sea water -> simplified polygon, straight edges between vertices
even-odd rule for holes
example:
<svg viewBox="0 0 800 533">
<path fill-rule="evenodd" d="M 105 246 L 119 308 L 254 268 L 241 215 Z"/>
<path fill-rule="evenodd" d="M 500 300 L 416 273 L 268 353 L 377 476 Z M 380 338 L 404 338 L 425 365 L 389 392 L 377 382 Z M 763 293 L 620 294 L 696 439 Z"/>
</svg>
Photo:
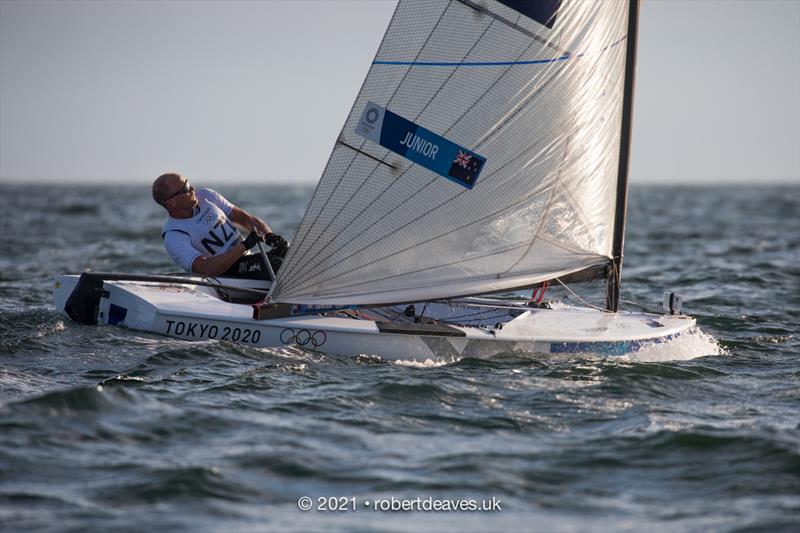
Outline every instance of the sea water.
<svg viewBox="0 0 800 533">
<path fill-rule="evenodd" d="M 384 362 L 377 357 L 340 358 L 295 348 L 261 349 L 224 342 L 190 342 L 113 327 L 75 325 L 51 307 L 54 275 L 85 270 L 148 273 L 175 272 L 163 249 L 159 231 L 165 214 L 151 201 L 148 186 L 0 185 L 0 523 L 5 531 L 421 531 L 665 531 L 793 531 L 800 522 L 800 337 L 800 188 L 796 186 L 720 187 L 632 187 L 623 276 L 623 309 L 659 309 L 663 291 L 681 292 L 685 311 L 698 319 L 699 328 L 690 335 L 622 358 L 509 353 L 489 359 Z M 290 239 L 296 231 L 312 188 L 217 186 L 219 191 Z M 472 502 L 482 510 L 425 510 L 438 502 L 439 507 Z M 547 298 L 570 297 L 552 287 Z"/>
</svg>

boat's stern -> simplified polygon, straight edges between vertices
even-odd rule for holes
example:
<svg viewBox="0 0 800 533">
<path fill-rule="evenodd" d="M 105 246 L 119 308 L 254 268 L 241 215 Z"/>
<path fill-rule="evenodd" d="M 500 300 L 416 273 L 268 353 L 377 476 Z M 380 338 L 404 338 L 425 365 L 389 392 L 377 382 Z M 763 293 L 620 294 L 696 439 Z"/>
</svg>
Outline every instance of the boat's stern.
<svg viewBox="0 0 800 533">
<path fill-rule="evenodd" d="M 66 303 L 69 297 L 72 293 L 79 280 L 79 275 L 59 275 L 54 278 L 53 301 L 56 310 L 60 312 L 64 312 Z"/>
<path fill-rule="evenodd" d="M 86 324 L 105 324 L 125 326 L 133 329 L 150 330 L 158 309 L 138 292 L 135 285 L 122 282 L 111 282 L 91 277 L 84 279 L 78 275 L 58 275 L 54 280 L 53 302 L 58 311 L 66 313 L 74 321 Z"/>
</svg>

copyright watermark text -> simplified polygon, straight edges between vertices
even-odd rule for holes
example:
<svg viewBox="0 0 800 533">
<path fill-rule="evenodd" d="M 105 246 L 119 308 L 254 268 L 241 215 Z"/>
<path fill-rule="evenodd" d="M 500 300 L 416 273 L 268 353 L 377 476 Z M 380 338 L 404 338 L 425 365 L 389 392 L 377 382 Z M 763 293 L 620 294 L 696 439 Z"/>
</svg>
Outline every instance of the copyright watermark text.
<svg viewBox="0 0 800 533">
<path fill-rule="evenodd" d="M 392 497 L 388 498 L 360 499 L 356 497 L 342 497 L 332 496 L 312 498 L 307 496 L 298 498 L 297 505 L 298 509 L 305 512 L 309 511 L 322 512 L 349 512 L 361 510 L 371 510 L 375 512 L 501 512 L 501 499 L 494 497 L 487 499 L 446 499 L 429 497 L 405 498 Z"/>
</svg>

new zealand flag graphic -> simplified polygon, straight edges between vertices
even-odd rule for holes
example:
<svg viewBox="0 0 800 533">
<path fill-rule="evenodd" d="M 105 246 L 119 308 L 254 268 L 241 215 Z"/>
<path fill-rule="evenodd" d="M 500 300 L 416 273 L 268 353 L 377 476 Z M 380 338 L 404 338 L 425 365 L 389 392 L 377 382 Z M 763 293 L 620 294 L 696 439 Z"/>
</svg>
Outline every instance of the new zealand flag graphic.
<svg viewBox="0 0 800 533">
<path fill-rule="evenodd" d="M 459 150 L 449 169 L 448 174 L 451 178 L 460 182 L 471 189 L 485 161 L 485 159 L 478 155 L 468 151 Z"/>
</svg>

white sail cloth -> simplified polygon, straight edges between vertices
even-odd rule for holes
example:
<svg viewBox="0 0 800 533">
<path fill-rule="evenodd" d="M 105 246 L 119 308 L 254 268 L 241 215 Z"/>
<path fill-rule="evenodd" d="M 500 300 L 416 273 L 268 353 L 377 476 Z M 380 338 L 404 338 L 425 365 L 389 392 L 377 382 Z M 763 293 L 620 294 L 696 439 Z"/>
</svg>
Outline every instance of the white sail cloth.
<svg viewBox="0 0 800 533">
<path fill-rule="evenodd" d="M 368 304 L 427 300 L 517 288 L 607 262 L 611 255 L 622 111 L 628 3 L 617 1 L 596 2 L 562 0 L 550 28 L 497 1 L 400 1 L 369 72 L 337 142 L 279 274 L 273 299 L 291 303 Z M 471 189 L 355 132 L 369 102 L 486 159 Z"/>
</svg>

